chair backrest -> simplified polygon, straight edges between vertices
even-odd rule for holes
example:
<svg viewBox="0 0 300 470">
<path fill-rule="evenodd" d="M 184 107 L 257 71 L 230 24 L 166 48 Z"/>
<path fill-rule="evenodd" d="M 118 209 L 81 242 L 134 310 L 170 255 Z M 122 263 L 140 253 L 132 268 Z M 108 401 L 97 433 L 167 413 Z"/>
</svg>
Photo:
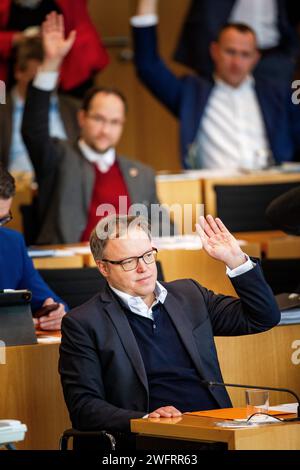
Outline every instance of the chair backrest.
<svg viewBox="0 0 300 470">
<path fill-rule="evenodd" d="M 77 307 L 87 301 L 97 293 L 106 281 L 97 268 L 89 268 L 62 269 L 41 269 L 39 271 L 43 278 L 56 294 L 60 296 L 68 305 L 71 308 Z M 164 281 L 161 263 L 157 262 L 158 272 L 158 280 Z"/>
<path fill-rule="evenodd" d="M 274 294 L 276 295 L 281 293 L 290 292 L 290 293 L 299 291 L 300 279 L 300 258 L 296 259 L 262 259 L 262 268 L 266 279 L 268 283 L 272 289 Z"/>
<path fill-rule="evenodd" d="M 265 213 L 267 208 L 271 201 L 290 189 L 299 186 L 300 175 L 272 175 L 264 176 L 262 174 L 230 178 L 220 178 L 208 179 L 204 182 L 205 192 L 205 212 L 220 217 L 227 226 L 229 230 L 237 232 L 268 230 L 272 230 L 273 228 L 267 219 Z"/>
</svg>

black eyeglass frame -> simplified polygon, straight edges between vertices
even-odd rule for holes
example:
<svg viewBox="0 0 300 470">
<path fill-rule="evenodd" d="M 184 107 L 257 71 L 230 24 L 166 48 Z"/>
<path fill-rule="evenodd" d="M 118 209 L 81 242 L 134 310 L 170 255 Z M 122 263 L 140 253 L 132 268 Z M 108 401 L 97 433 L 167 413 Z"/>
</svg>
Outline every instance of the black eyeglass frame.
<svg viewBox="0 0 300 470">
<path fill-rule="evenodd" d="M 120 265 L 123 269 L 126 272 L 135 270 L 137 268 L 139 260 L 142 258 L 146 265 L 153 264 L 156 260 L 157 255 L 158 251 L 157 248 L 153 247 L 151 248 L 153 249 L 146 252 L 142 255 L 141 256 L 125 258 L 125 259 L 118 261 L 110 260 L 106 259 L 102 259 L 103 262 L 107 262 L 114 265 Z M 126 265 L 126 261 L 127 262 L 131 260 L 135 260 L 136 262 L 135 267 L 129 269 L 125 269 L 124 265 Z M 150 253 L 152 253 L 154 257 L 154 260 L 149 262 L 145 260 L 145 256 L 149 254 Z"/>
<path fill-rule="evenodd" d="M 13 218 L 11 211 L 9 211 L 9 213 L 5 216 L 1 218 L 0 219 L 0 226 L 3 226 L 10 222 Z"/>
</svg>

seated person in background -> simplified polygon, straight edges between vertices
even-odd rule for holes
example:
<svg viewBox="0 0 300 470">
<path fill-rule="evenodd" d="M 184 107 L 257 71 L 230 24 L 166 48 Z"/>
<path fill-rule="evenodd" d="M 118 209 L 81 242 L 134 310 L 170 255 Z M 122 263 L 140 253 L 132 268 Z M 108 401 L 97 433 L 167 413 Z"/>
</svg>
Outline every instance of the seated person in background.
<svg viewBox="0 0 300 470">
<path fill-rule="evenodd" d="M 88 302 L 68 313 L 63 320 L 59 367 L 65 397 L 73 427 L 80 430 L 130 431 L 130 419 L 144 417 L 147 413 L 152 418 L 180 416 L 182 412 L 233 406 L 225 388 L 207 388 L 202 381 L 222 381 L 213 335 L 228 336 L 254 334 L 265 331 L 275 326 L 280 321 L 280 314 L 271 290 L 264 278 L 258 262 L 250 260 L 242 251 L 237 242 L 221 221 L 210 216 L 200 218 L 198 229 L 204 248 L 210 256 L 224 263 L 227 267 L 227 272 L 240 298 L 214 294 L 193 280 L 184 279 L 166 283 L 157 283 L 156 250 L 153 246 L 147 224 L 143 218 L 120 216 L 109 216 L 99 222 L 90 239 L 91 250 L 99 270 L 108 282 L 99 293 Z"/>
<path fill-rule="evenodd" d="M 46 244 L 57 243 L 74 243 L 88 240 L 91 232 L 101 216 L 112 210 L 118 212 L 127 213 L 132 204 L 141 204 L 150 215 L 152 206 L 159 203 L 156 192 L 155 177 L 152 169 L 140 163 L 131 161 L 116 155 L 116 146 L 121 138 L 126 116 L 126 101 L 122 94 L 114 89 L 92 88 L 86 95 L 78 115 L 81 132 L 81 138 L 76 142 L 51 138 L 48 131 L 48 120 L 49 98 L 56 83 L 61 63 L 70 50 L 75 39 L 75 32 L 71 32 L 65 40 L 63 22 L 57 14 L 51 13 L 43 26 L 43 38 L 45 58 L 33 83 L 29 88 L 24 112 L 22 134 L 34 167 L 39 187 L 39 208 L 42 225 L 37 242 Z M 159 217 L 152 219 L 152 225 L 160 226 Z M 166 229 L 170 235 L 170 227 L 167 223 Z"/>
<path fill-rule="evenodd" d="M 40 26 L 48 13 L 55 11 L 62 14 L 68 31 L 77 30 L 77 37 L 73 49 L 62 65 L 60 80 L 60 88 L 65 92 L 70 92 L 80 97 L 84 88 L 92 81 L 94 74 L 106 66 L 109 59 L 106 51 L 102 44 L 100 36 L 92 22 L 89 15 L 87 0 L 1 0 L 0 5 L 0 80 L 7 82 L 9 61 L 14 47 L 20 44 L 28 35 L 39 34 Z"/>
<path fill-rule="evenodd" d="M 0 290 L 7 289 L 29 289 L 32 293 L 32 298 L 31 307 L 33 312 L 37 311 L 43 306 L 59 303 L 59 307 L 46 316 L 34 320 L 36 327 L 45 330 L 56 330 L 60 329 L 62 317 L 66 314 L 66 306 L 60 298 L 49 288 L 33 265 L 32 261 L 28 256 L 24 240 L 21 234 L 16 231 L 2 227 L 12 219 L 10 211 L 13 197 L 15 193 L 15 186 L 13 177 L 0 165 Z"/>
<path fill-rule="evenodd" d="M 254 80 L 252 72 L 259 59 L 256 36 L 251 28 L 243 24 L 228 24 L 220 31 L 217 41 L 212 43 L 210 50 L 214 64 L 214 82 L 191 75 L 179 78 L 165 65 L 158 53 L 156 35 L 157 13 L 157 0 L 140 0 L 137 15 L 130 20 L 133 27 L 136 69 L 141 80 L 146 86 L 180 121 L 181 152 L 183 168 L 231 169 L 243 168 L 252 169 L 264 168 L 272 164 L 292 160 L 296 152 L 300 147 L 300 127 L 299 108 L 291 103 L 291 90 L 260 79 Z"/>
<path fill-rule="evenodd" d="M 2 165 L 7 168 L 11 172 L 28 172 L 33 173 L 33 167 L 28 155 L 26 148 L 21 135 L 21 127 L 26 96 L 28 85 L 37 73 L 38 66 L 43 62 L 43 49 L 41 39 L 37 37 L 22 40 L 17 49 L 14 70 L 15 85 L 12 90 L 8 93 L 5 105 L 0 106 L 0 153 Z M 51 105 L 49 111 L 49 131 L 51 136 L 61 138 L 67 138 L 74 140 L 79 134 L 79 127 L 76 117 L 76 113 L 79 108 L 79 102 L 67 96 L 52 94 L 51 99 Z"/>
<path fill-rule="evenodd" d="M 292 235 L 300 235 L 300 186 L 290 190 L 273 200 L 267 209 L 266 214 L 267 217 L 274 227 L 275 228 L 280 229 Z"/>
<path fill-rule="evenodd" d="M 288 0 L 227 0 L 223 1 L 217 0 L 192 0 L 186 17 L 176 53 L 176 60 L 195 69 L 201 75 L 210 79 L 213 71 L 213 64 L 209 52 L 209 44 L 215 40 L 221 27 L 228 22 L 241 22 L 250 25 L 256 32 L 261 59 L 254 71 L 255 78 L 265 78 L 280 81 L 282 85 L 289 86 L 294 72 L 296 59 L 299 52 L 299 38 L 296 31 L 296 25 L 299 20 L 299 7 L 296 2 Z M 293 7 L 290 19 L 288 12 Z"/>
</svg>

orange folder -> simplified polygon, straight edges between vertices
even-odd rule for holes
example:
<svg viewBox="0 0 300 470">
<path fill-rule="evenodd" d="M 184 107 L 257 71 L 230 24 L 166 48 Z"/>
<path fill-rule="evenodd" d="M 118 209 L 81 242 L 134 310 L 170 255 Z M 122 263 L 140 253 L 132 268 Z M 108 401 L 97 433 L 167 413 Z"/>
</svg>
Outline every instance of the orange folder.
<svg viewBox="0 0 300 470">
<path fill-rule="evenodd" d="M 195 416 L 206 417 L 220 419 L 228 420 L 243 419 L 247 419 L 247 411 L 246 407 L 242 407 L 238 408 L 230 408 L 210 410 L 204 411 L 188 412 L 184 414 Z M 273 411 L 271 410 L 267 413 L 272 416 L 276 416 L 287 415 L 287 412 L 277 411 Z"/>
</svg>

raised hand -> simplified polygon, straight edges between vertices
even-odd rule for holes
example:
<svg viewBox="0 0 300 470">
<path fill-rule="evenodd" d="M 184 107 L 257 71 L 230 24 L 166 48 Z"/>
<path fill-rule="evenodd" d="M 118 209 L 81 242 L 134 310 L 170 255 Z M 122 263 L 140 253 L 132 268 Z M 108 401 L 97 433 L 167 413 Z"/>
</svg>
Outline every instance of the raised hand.
<svg viewBox="0 0 300 470">
<path fill-rule="evenodd" d="M 137 5 L 137 10 L 136 14 L 139 16 L 140 15 L 153 14 L 157 14 L 157 8 L 158 0 L 139 0 L 138 4 Z"/>
<path fill-rule="evenodd" d="M 44 52 L 45 56 L 42 67 L 45 70 L 57 70 L 66 55 L 68 54 L 72 47 L 76 36 L 76 31 L 71 31 L 68 37 L 65 39 L 65 32 L 63 16 L 58 14 L 55 12 L 51 12 L 46 18 L 46 19 L 42 25 L 42 35 Z"/>
<path fill-rule="evenodd" d="M 214 219 L 210 214 L 206 218 L 200 215 L 199 224 L 196 224 L 196 229 L 202 241 L 203 247 L 208 254 L 215 259 L 224 262 L 231 270 L 241 265 L 246 262 L 246 258 L 237 241 L 219 218 Z"/>
</svg>

